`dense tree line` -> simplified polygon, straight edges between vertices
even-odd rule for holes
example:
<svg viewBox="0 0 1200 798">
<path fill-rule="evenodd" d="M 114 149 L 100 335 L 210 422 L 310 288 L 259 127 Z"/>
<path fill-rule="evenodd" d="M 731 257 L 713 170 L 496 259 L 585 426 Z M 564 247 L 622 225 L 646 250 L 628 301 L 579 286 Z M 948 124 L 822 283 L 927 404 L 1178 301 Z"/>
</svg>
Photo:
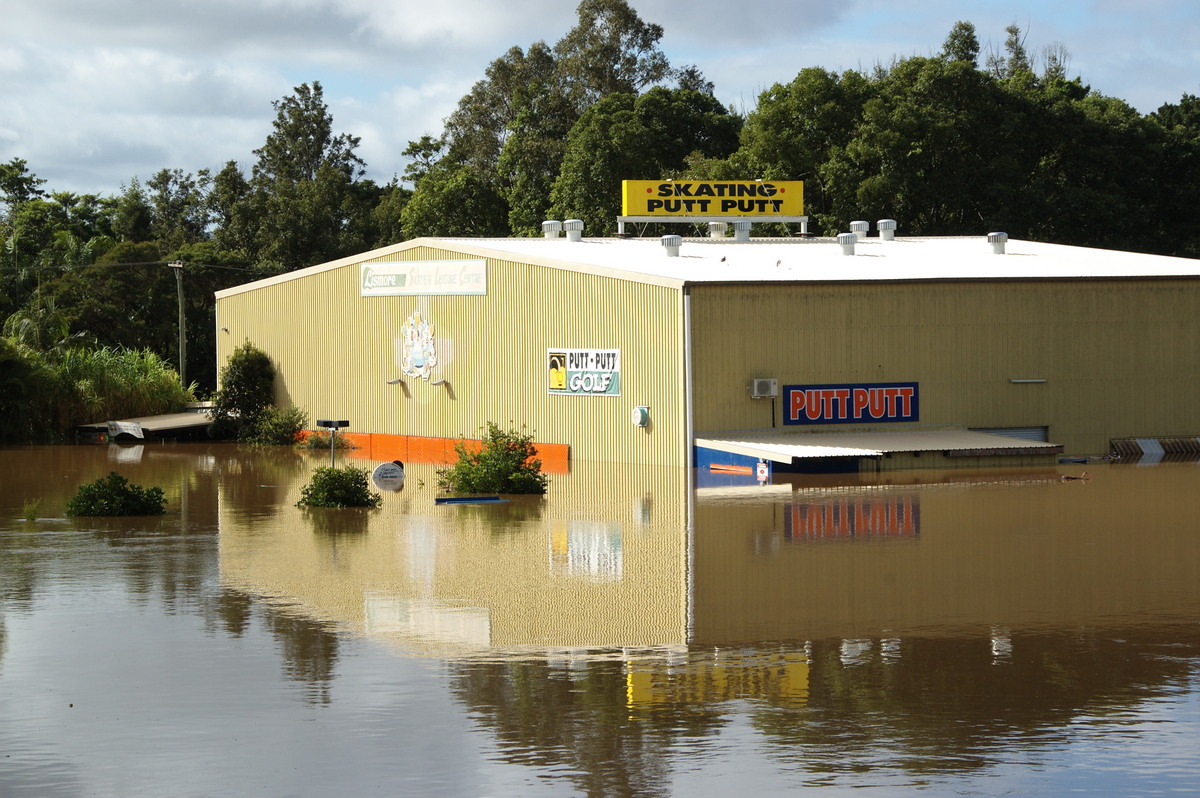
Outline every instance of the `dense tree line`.
<svg viewBox="0 0 1200 798">
<path fill-rule="evenodd" d="M 745 116 L 716 101 L 713 86 L 694 66 L 672 67 L 658 46 L 664 29 L 641 19 L 624 0 L 582 0 L 576 25 L 556 43 L 513 47 L 493 62 L 445 121 L 444 130 L 409 143 L 407 171 L 383 186 L 365 178 L 358 137 L 336 131 L 319 83 L 304 84 L 274 104 L 274 127 L 246 167 L 232 160 L 215 172 L 164 168 L 144 181 L 134 177 L 115 197 L 50 191 L 21 157 L 0 165 L 0 319 L 6 319 L 0 384 L 17 385 L 16 360 L 56 369 L 55 353 L 81 347 L 151 351 L 165 364 L 178 362 L 177 276 L 183 280 L 187 331 L 187 378 L 203 394 L 215 388 L 214 290 L 423 235 L 536 236 L 544 219 L 582 218 L 593 236 L 615 232 L 622 179 L 803 179 L 811 230 L 825 234 L 841 233 L 852 219 L 897 218 L 903 234 L 978 234 L 1002 229 L 1014 237 L 1190 256 L 1200 255 L 1200 233 L 1190 212 L 1200 188 L 1200 99 L 1189 94 L 1147 116 L 1067 75 L 1068 52 L 1059 44 L 1031 53 L 1019 28 L 1009 26 L 1003 46 L 984 53 L 973 25 L 957 22 L 937 55 L 899 59 L 869 70 L 836 73 L 815 65 L 765 91 Z"/>
</svg>

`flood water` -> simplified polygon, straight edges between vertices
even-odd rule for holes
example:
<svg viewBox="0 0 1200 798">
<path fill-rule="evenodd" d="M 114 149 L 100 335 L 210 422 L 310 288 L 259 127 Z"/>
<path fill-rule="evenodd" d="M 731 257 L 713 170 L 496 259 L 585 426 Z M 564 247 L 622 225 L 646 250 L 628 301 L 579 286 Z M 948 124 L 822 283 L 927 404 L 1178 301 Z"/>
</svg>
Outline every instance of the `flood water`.
<svg viewBox="0 0 1200 798">
<path fill-rule="evenodd" d="M 302 510 L 294 505 L 313 468 L 328 464 L 328 455 L 205 443 L 0 449 L 0 796 L 419 796 L 1036 795 L 1200 794 L 1200 465 L 1190 463 L 1069 465 L 1004 471 L 915 471 L 867 477 L 797 477 L 770 486 L 683 472 L 582 466 L 552 480 L 549 495 L 487 505 L 435 505 L 434 467 L 412 463 L 404 491 L 386 494 L 380 510 Z M 67 519 L 63 507 L 77 487 L 113 471 L 167 493 L 167 515 L 135 519 Z"/>
</svg>

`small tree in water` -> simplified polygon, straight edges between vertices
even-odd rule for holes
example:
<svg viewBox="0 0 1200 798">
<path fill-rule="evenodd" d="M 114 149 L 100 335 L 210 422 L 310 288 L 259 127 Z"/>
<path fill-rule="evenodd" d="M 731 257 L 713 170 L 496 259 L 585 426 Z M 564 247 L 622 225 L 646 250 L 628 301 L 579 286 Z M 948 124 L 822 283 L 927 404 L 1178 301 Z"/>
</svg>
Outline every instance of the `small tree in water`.
<svg viewBox="0 0 1200 798">
<path fill-rule="evenodd" d="M 165 511 L 165 500 L 164 491 L 158 487 L 144 488 L 138 485 L 128 483 L 127 479 L 115 472 L 92 483 L 81 486 L 66 505 L 66 514 L 70 516 L 135 516 L 162 515 Z"/>
<path fill-rule="evenodd" d="M 215 398 L 210 436 L 218 439 L 233 438 L 240 442 L 270 445 L 289 445 L 295 443 L 296 435 L 308 422 L 307 412 L 295 407 L 281 409 L 274 406 L 274 385 L 275 371 L 268 355 L 247 341 L 233 352 L 221 372 L 221 387 Z"/>
<path fill-rule="evenodd" d="M 532 436 L 515 430 L 502 430 L 493 422 L 488 422 L 479 447 L 469 446 L 465 440 L 455 443 L 457 460 L 450 468 L 438 471 L 438 487 L 443 490 L 461 493 L 545 494 L 548 479 L 541 472 L 541 462 L 532 441 Z"/>
<path fill-rule="evenodd" d="M 382 500 L 381 495 L 370 490 L 367 470 L 346 465 L 342 468 L 328 467 L 317 468 L 310 483 L 303 487 L 298 505 L 320 507 L 378 507 Z"/>
</svg>

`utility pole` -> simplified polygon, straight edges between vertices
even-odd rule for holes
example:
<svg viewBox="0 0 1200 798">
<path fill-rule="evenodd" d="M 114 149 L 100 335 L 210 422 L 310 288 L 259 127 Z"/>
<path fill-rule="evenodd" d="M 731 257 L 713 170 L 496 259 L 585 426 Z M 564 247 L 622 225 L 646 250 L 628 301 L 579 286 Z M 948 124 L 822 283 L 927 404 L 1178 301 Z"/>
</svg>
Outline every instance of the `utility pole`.
<svg viewBox="0 0 1200 798">
<path fill-rule="evenodd" d="M 187 389 L 186 370 L 186 336 L 183 279 L 183 268 L 184 264 L 180 261 L 174 261 L 167 264 L 174 270 L 177 284 L 178 308 L 179 354 L 179 371 L 181 387 Z"/>
</svg>

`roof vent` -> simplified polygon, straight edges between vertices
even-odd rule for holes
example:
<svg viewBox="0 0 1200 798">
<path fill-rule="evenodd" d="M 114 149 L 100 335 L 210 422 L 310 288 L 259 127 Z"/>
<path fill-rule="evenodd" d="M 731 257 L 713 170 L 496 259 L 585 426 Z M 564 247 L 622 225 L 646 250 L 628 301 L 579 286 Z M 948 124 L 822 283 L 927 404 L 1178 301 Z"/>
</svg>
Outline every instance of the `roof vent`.
<svg viewBox="0 0 1200 798">
<path fill-rule="evenodd" d="M 881 240 L 890 241 L 894 240 L 898 222 L 894 219 L 882 219 L 877 222 L 877 226 Z"/>
<path fill-rule="evenodd" d="M 728 223 L 721 221 L 708 222 L 709 234 L 711 238 L 724 238 L 726 235 L 728 227 Z"/>
<path fill-rule="evenodd" d="M 732 224 L 734 232 L 734 237 L 735 241 L 749 241 L 750 237 L 751 221 L 734 221 Z"/>
<path fill-rule="evenodd" d="M 870 227 L 869 221 L 858 220 L 860 221 L 852 221 L 850 224 L 850 231 L 855 234 L 857 240 L 861 240 L 866 237 Z"/>
<path fill-rule="evenodd" d="M 988 242 L 992 245 L 994 254 L 1005 255 L 1006 243 L 1008 239 L 1007 233 L 1001 232 L 992 232 L 987 235 Z"/>
<path fill-rule="evenodd" d="M 573 242 L 577 242 L 581 241 L 584 228 L 584 224 L 583 220 L 575 219 L 568 219 L 563 224 L 563 228 L 566 232 L 568 240 Z"/>
<path fill-rule="evenodd" d="M 548 239 L 555 239 L 559 237 L 563 229 L 562 222 L 555 220 L 548 220 L 542 222 L 542 229 L 544 237 Z"/>
<path fill-rule="evenodd" d="M 682 236 L 678 235 L 664 235 L 661 239 L 662 244 L 668 257 L 678 257 L 682 241 Z"/>
<path fill-rule="evenodd" d="M 837 236 L 837 243 L 842 246 L 843 255 L 852 256 L 855 254 L 855 245 L 857 238 L 856 233 L 842 233 Z"/>
</svg>

